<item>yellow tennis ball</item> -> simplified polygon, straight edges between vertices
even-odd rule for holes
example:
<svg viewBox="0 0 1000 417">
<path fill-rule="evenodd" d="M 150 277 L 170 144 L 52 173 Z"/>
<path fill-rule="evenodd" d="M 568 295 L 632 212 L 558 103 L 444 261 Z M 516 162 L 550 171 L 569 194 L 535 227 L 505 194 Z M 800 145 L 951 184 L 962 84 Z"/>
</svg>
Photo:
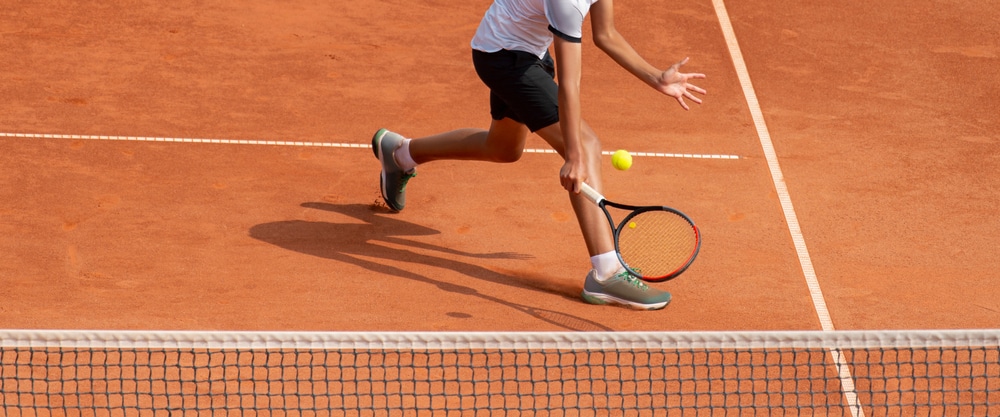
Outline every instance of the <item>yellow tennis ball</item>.
<svg viewBox="0 0 1000 417">
<path fill-rule="evenodd" d="M 632 163 L 632 156 L 628 151 L 619 149 L 613 153 L 612 158 L 612 163 L 613 167 L 619 170 L 627 170 L 631 167 Z"/>
<path fill-rule="evenodd" d="M 637 225 L 635 222 L 630 222 L 628 225 L 629 228 L 634 229 L 638 226 Z"/>
</svg>

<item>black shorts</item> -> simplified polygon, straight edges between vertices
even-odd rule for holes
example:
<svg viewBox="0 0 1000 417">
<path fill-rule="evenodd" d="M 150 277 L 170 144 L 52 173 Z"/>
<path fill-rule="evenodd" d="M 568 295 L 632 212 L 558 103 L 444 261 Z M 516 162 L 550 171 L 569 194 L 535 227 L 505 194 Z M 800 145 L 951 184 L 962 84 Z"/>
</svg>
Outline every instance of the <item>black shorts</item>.
<svg viewBox="0 0 1000 417">
<path fill-rule="evenodd" d="M 473 50 L 473 61 L 477 74 L 490 90 L 491 117 L 496 121 L 507 117 L 525 125 L 533 132 L 559 121 L 558 96 L 558 88 L 554 80 L 555 74 L 554 61 L 548 53 L 541 59 L 529 52 L 503 50 L 491 53 Z"/>
</svg>

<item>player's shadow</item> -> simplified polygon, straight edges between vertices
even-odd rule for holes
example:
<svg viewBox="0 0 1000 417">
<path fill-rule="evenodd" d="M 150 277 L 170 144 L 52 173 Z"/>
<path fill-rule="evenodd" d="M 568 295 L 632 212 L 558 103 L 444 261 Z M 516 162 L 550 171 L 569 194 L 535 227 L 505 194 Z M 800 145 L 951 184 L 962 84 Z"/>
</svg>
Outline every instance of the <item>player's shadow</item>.
<svg viewBox="0 0 1000 417">
<path fill-rule="evenodd" d="M 473 287 L 446 282 L 370 259 L 382 259 L 422 264 L 449 269 L 478 280 L 574 298 L 579 288 L 571 288 L 539 278 L 500 273 L 476 264 L 453 259 L 459 257 L 486 259 L 529 259 L 530 255 L 509 252 L 489 253 L 472 253 L 404 238 L 439 234 L 439 231 L 386 215 L 385 210 L 372 205 L 354 204 L 341 205 L 315 202 L 303 203 L 303 207 L 342 214 L 360 221 L 341 223 L 295 220 L 272 222 L 253 226 L 250 230 L 251 237 L 289 250 L 359 266 L 381 275 L 398 277 L 431 284 L 443 291 L 461 294 L 504 305 L 568 330 L 612 330 L 602 324 L 556 311 L 519 304 L 479 292 Z M 427 252 L 437 252 L 445 256 L 428 255 Z"/>
</svg>

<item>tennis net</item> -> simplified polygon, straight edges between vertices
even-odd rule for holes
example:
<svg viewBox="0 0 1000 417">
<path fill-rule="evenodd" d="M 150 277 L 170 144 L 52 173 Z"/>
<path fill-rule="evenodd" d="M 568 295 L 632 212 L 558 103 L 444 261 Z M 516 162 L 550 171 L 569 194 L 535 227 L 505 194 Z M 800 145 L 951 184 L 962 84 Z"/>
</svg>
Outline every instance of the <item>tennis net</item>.
<svg viewBox="0 0 1000 417">
<path fill-rule="evenodd" d="M 746 416 L 751 415 L 896 416 L 1000 416 L 1000 330 L 780 332 L 523 332 L 508 333 L 399 332 L 377 333 L 48 331 L 0 331 L 0 414 L 11 417 L 60 416 L 603 416 Z"/>
</svg>

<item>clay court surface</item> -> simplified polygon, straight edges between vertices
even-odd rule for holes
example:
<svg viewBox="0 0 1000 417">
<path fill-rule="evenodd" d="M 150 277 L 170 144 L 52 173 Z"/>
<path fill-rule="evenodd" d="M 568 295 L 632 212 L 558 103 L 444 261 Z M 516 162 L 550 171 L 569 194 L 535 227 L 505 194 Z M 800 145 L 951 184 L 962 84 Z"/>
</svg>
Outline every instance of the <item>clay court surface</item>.
<svg viewBox="0 0 1000 417">
<path fill-rule="evenodd" d="M 77 329 L 290 330 L 820 330 L 821 322 L 776 184 L 786 186 L 814 274 L 835 329 L 994 328 L 999 322 L 1000 176 L 1000 11 L 990 1 L 725 2 L 783 177 L 774 178 L 713 2 L 616 1 L 617 27 L 648 60 L 662 67 L 690 55 L 686 71 L 706 73 L 704 104 L 687 112 L 619 69 L 585 37 L 584 117 L 601 136 L 605 150 L 731 156 L 737 158 L 637 157 L 631 171 L 614 171 L 607 156 L 604 175 L 609 199 L 640 204 L 665 203 L 687 212 L 705 233 L 701 255 L 689 271 L 676 280 L 656 285 L 674 293 L 669 307 L 651 313 L 586 304 L 578 297 L 588 266 L 585 247 L 557 175 L 561 160 L 554 154 L 528 153 L 515 165 L 443 161 L 422 166 L 409 188 L 407 210 L 394 214 L 379 205 L 378 164 L 367 144 L 380 126 L 415 137 L 461 127 L 486 127 L 489 122 L 487 93 L 472 69 L 468 43 L 489 1 L 188 1 L 4 2 L 0 12 L 0 328 Z M 545 150 L 544 142 L 532 136 L 527 147 Z"/>
</svg>

